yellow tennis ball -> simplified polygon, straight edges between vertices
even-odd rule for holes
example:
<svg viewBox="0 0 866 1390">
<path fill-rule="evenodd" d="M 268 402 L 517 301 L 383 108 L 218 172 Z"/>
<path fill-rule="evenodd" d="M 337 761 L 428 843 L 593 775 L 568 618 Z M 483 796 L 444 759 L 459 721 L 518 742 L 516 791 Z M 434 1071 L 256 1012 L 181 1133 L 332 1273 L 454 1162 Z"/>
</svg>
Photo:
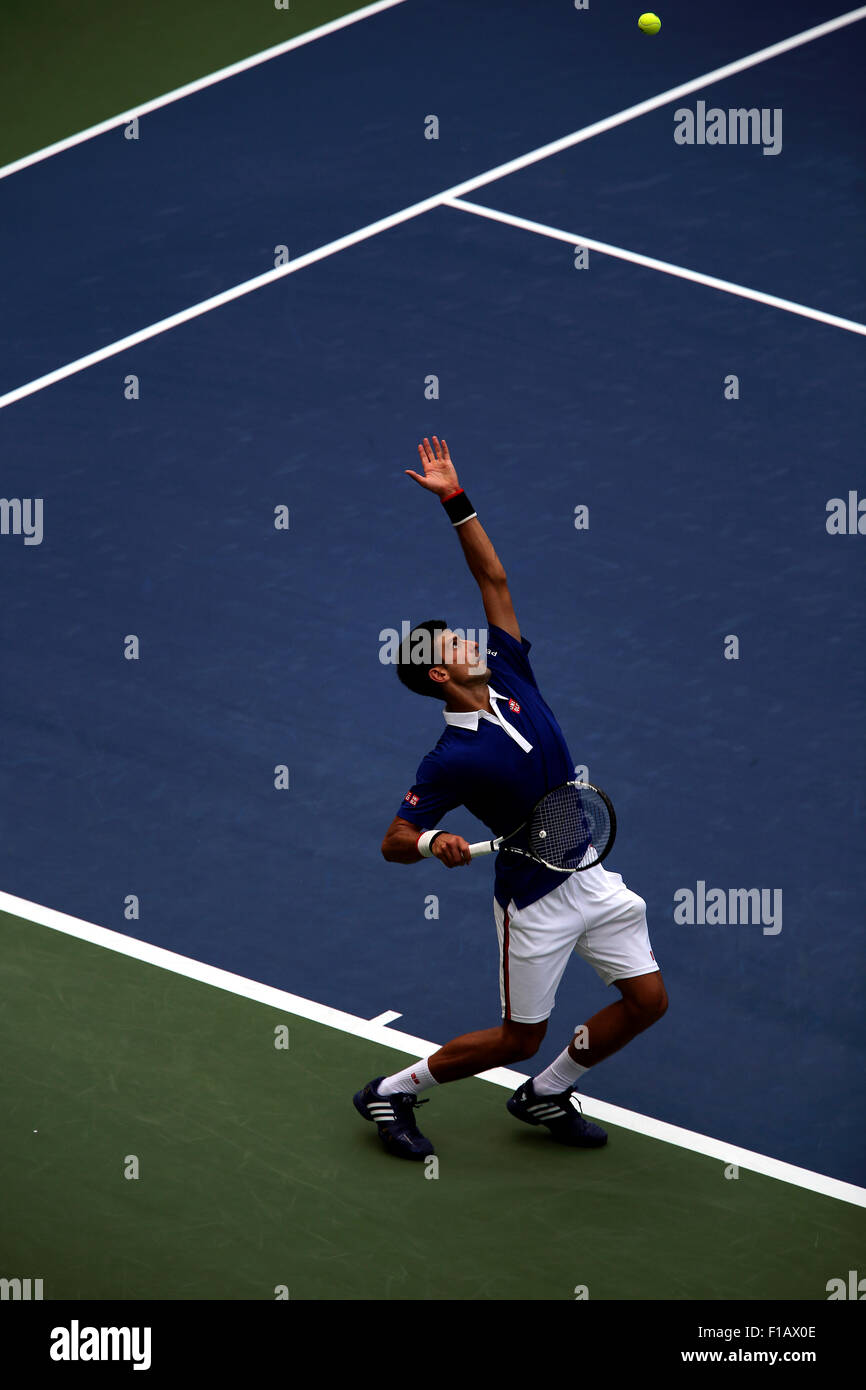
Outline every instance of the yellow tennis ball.
<svg viewBox="0 0 866 1390">
<path fill-rule="evenodd" d="M 638 25 L 642 32 L 653 35 L 658 33 L 661 28 L 661 21 L 656 14 L 650 12 L 640 15 Z"/>
</svg>

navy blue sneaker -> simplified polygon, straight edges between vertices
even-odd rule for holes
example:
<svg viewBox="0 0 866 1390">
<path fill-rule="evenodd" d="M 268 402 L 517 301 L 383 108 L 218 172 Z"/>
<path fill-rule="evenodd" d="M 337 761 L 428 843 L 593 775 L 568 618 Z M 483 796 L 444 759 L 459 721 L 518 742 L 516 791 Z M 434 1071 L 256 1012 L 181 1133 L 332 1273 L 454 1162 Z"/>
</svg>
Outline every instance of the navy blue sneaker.
<svg viewBox="0 0 866 1390">
<path fill-rule="evenodd" d="M 414 1094 L 401 1092 L 385 1096 L 378 1095 L 377 1087 L 384 1077 L 380 1076 L 369 1083 L 353 1097 L 353 1103 L 363 1118 L 377 1124 L 379 1138 L 388 1153 L 411 1160 L 419 1161 L 435 1153 L 432 1142 L 420 1133 L 413 1117 L 413 1109 L 428 1102 L 420 1100 Z"/>
<path fill-rule="evenodd" d="M 604 1145 L 607 1141 L 607 1133 L 598 1126 L 583 1118 L 579 1101 L 573 1087 L 556 1095 L 536 1095 L 530 1078 L 519 1088 L 506 1103 L 508 1110 L 517 1118 L 534 1125 L 545 1125 L 556 1142 L 571 1146 L 592 1148 Z"/>
</svg>

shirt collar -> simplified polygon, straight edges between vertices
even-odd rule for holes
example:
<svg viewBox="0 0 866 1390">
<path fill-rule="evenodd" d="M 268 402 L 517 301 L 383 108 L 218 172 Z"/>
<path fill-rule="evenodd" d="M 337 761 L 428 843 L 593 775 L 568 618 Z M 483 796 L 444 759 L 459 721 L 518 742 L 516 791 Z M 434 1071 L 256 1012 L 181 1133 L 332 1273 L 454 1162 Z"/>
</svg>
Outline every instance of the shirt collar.
<svg viewBox="0 0 866 1390">
<path fill-rule="evenodd" d="M 466 711 L 453 711 L 443 710 L 443 715 L 447 724 L 478 731 L 480 716 L 499 725 L 526 753 L 532 751 L 532 746 L 512 725 L 508 723 L 496 708 L 496 713 L 492 714 L 486 710 Z M 510 697 L 497 693 L 492 687 L 488 686 L 488 691 L 491 701 L 506 700 Z"/>
<path fill-rule="evenodd" d="M 496 719 L 487 711 L 451 711 L 443 709 L 444 720 L 448 724 L 471 729 L 477 731 L 479 718 L 482 714 L 489 719 Z M 488 686 L 488 693 L 492 701 L 508 698 L 497 693 L 492 687 Z"/>
</svg>

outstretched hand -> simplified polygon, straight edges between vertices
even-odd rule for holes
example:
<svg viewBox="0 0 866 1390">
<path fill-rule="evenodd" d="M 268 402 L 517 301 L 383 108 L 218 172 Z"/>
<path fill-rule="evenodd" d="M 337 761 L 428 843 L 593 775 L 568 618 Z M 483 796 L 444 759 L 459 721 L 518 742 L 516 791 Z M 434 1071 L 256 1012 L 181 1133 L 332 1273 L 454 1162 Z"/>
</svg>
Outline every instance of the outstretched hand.
<svg viewBox="0 0 866 1390">
<path fill-rule="evenodd" d="M 459 490 L 460 486 L 454 466 L 451 460 L 446 441 L 433 436 L 433 448 L 427 438 L 417 447 L 424 471 L 424 476 L 408 469 L 404 471 L 422 487 L 442 497 L 446 497 Z"/>
</svg>

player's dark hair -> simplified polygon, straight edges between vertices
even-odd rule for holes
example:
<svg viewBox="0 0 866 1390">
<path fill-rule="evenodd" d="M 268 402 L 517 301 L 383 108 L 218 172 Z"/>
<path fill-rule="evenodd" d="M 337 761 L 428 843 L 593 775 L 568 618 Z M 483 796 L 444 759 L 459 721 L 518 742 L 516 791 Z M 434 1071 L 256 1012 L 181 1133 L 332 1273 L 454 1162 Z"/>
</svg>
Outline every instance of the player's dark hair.
<svg viewBox="0 0 866 1390">
<path fill-rule="evenodd" d="M 414 627 L 400 646 L 397 665 L 397 673 L 400 680 L 409 690 L 441 700 L 445 698 L 442 686 L 430 681 L 429 674 L 432 667 L 442 663 L 427 658 L 432 656 L 437 634 L 448 630 L 448 624 L 443 620 L 428 620 Z M 429 634 L 427 638 L 416 639 L 419 633 Z"/>
</svg>

